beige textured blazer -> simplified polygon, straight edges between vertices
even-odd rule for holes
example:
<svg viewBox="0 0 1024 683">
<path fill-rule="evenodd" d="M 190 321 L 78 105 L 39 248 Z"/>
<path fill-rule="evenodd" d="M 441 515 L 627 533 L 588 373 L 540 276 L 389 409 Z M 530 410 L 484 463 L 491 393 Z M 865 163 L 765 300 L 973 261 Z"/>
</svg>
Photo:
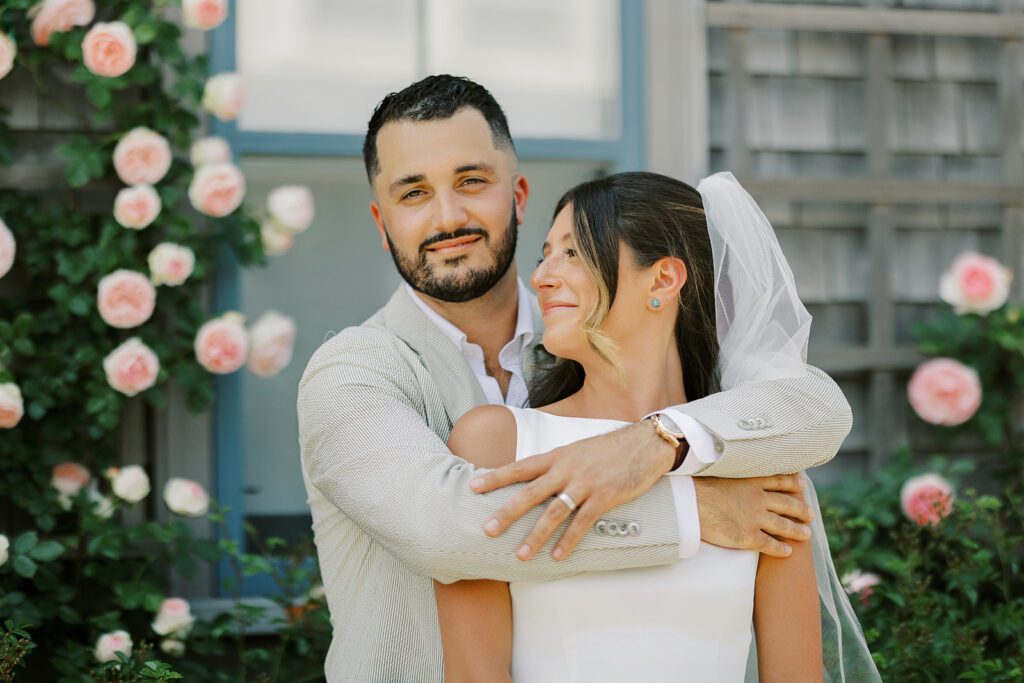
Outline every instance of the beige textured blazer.
<svg viewBox="0 0 1024 683">
<path fill-rule="evenodd" d="M 589 533 L 568 560 L 557 563 L 550 558 L 550 546 L 526 564 L 516 559 L 513 551 L 538 518 L 539 508 L 521 519 L 499 539 L 486 537 L 481 530 L 486 518 L 517 490 L 515 486 L 481 496 L 468 489 L 473 467 L 450 453 L 445 444 L 453 424 L 466 412 L 486 400 L 462 354 L 424 314 L 401 286 L 386 306 L 361 326 L 348 328 L 329 339 L 313 354 L 300 381 L 297 404 L 302 471 L 313 518 L 313 529 L 333 627 L 333 638 L 325 666 L 327 680 L 422 683 L 442 681 L 442 653 L 431 578 L 447 582 L 474 577 L 510 581 L 546 581 L 580 572 L 667 564 L 678 559 L 679 534 L 670 485 L 664 478 L 639 499 L 609 511 L 608 520 L 637 521 L 641 530 L 636 537 Z M 832 459 L 851 426 L 850 407 L 834 381 L 812 367 L 805 378 L 754 383 L 683 405 L 682 410 L 701 422 L 724 446 L 720 460 L 702 474 L 727 478 L 796 472 Z"/>
</svg>

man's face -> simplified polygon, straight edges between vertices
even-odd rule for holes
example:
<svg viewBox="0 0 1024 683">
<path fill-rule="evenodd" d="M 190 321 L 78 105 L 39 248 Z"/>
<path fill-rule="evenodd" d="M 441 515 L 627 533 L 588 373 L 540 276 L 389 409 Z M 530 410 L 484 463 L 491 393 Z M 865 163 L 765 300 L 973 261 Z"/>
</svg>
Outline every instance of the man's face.
<svg viewBox="0 0 1024 683">
<path fill-rule="evenodd" d="M 466 302 L 485 294 L 506 274 L 514 258 L 518 225 L 522 222 L 528 191 L 527 181 L 517 173 L 513 152 L 496 147 L 491 130 L 480 111 L 468 107 L 443 120 L 388 122 L 378 132 L 377 147 L 380 171 L 371 183 L 376 197 L 370 208 L 385 247 L 391 254 L 401 275 L 414 289 L 434 298 L 449 302 Z"/>
</svg>

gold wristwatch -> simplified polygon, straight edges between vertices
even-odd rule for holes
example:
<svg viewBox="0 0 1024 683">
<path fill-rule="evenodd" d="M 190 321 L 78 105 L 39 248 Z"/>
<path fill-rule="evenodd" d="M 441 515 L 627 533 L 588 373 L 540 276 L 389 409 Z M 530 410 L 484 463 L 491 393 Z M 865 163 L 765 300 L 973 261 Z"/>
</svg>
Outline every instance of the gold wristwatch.
<svg viewBox="0 0 1024 683">
<path fill-rule="evenodd" d="M 656 413 L 646 418 L 651 421 L 658 436 L 665 440 L 672 445 L 676 452 L 675 460 L 670 471 L 676 470 L 682 463 L 689 449 L 688 443 L 684 434 L 677 429 L 679 428 L 672 429 L 665 423 L 668 422 L 674 426 L 669 420 L 665 420 L 660 413 Z"/>
</svg>

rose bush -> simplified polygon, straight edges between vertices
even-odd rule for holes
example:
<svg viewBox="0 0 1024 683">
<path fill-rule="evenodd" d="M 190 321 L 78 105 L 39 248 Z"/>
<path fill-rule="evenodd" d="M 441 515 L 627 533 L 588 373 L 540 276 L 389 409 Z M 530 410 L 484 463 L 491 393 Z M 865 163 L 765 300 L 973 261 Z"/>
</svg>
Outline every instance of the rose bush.
<svg viewBox="0 0 1024 683">
<path fill-rule="evenodd" d="M 56 149 L 66 183 L 53 183 L 46 193 L 0 192 L 0 431 L 0 664 L 0 680 L 52 681 L 229 680 L 301 680 L 320 673 L 330 633 L 325 610 L 312 609 L 294 624 L 284 619 L 284 608 L 305 597 L 316 575 L 305 546 L 289 561 L 278 538 L 264 542 L 249 531 L 254 553 L 227 532 L 226 513 L 199 483 L 156 472 L 150 447 L 122 452 L 125 408 L 138 410 L 144 445 L 167 400 L 168 383 L 173 381 L 191 411 L 206 411 L 214 397 L 215 376 L 197 359 L 196 342 L 204 323 L 223 320 L 222 311 L 205 309 L 204 300 L 218 258 L 229 252 L 243 267 L 265 264 L 259 219 L 242 208 L 246 182 L 225 140 L 201 136 L 204 105 L 224 116 L 238 116 L 244 101 L 237 77 L 218 78 L 209 88 L 207 58 L 186 53 L 173 5 L 181 5 L 184 25 L 205 31 L 224 21 L 229 3 L 215 0 L 5 0 L 0 11 L 0 78 L 32 76 L 40 106 L 62 110 L 68 119 L 46 138 L 60 136 Z M 226 573 L 225 589 L 237 598 L 244 577 L 266 573 L 280 585 L 280 640 L 256 646 L 248 642 L 247 629 L 258 620 L 274 622 L 274 615 L 240 602 L 204 619 L 172 591 L 172 582 L 195 577 L 200 562 Z M 237 324 L 225 345 L 214 339 L 199 345 L 219 374 L 244 367 L 249 333 Z M 0 106 L 0 164 L 29 163 L 50 153 L 24 157 L 27 146 L 4 122 L 8 110 Z M 278 333 L 259 337 L 270 351 L 261 369 L 278 369 L 290 354 Z M 217 528 L 215 538 L 194 536 L 197 521 Z"/>
<path fill-rule="evenodd" d="M 918 367 L 908 383 L 907 398 L 919 418 L 933 426 L 940 443 L 950 443 L 964 431 L 976 431 L 992 451 L 985 477 L 975 473 L 971 458 L 935 456 L 927 464 L 908 450 L 899 451 L 891 465 L 867 478 L 846 477 L 841 484 L 822 489 L 822 506 L 836 566 L 853 601 L 884 680 L 907 682 L 971 681 L 1001 683 L 1024 680 L 1024 484 L 1024 448 L 1019 407 L 1024 396 L 1024 326 L 1020 308 L 1006 302 L 1011 274 L 994 259 L 966 253 L 940 278 L 940 294 L 952 307 L 915 328 L 921 352 L 934 357 Z"/>
</svg>

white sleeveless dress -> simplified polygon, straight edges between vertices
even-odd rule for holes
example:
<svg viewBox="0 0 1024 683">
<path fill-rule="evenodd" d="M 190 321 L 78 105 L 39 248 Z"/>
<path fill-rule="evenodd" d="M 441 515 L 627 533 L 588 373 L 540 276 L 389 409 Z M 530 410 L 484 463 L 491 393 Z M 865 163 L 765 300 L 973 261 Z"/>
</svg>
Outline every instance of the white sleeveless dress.
<svg viewBox="0 0 1024 683">
<path fill-rule="evenodd" d="M 753 599 L 758 556 L 754 552 L 728 550 L 702 543 L 697 556 L 667 566 L 588 573 L 544 583 L 511 582 L 510 586 L 513 608 L 513 680 L 517 683 L 617 683 L 644 682 L 743 683 L 750 646 Z M 510 408 L 517 421 L 517 460 L 624 426 L 620 421 L 556 416 L 533 409 Z"/>
</svg>

